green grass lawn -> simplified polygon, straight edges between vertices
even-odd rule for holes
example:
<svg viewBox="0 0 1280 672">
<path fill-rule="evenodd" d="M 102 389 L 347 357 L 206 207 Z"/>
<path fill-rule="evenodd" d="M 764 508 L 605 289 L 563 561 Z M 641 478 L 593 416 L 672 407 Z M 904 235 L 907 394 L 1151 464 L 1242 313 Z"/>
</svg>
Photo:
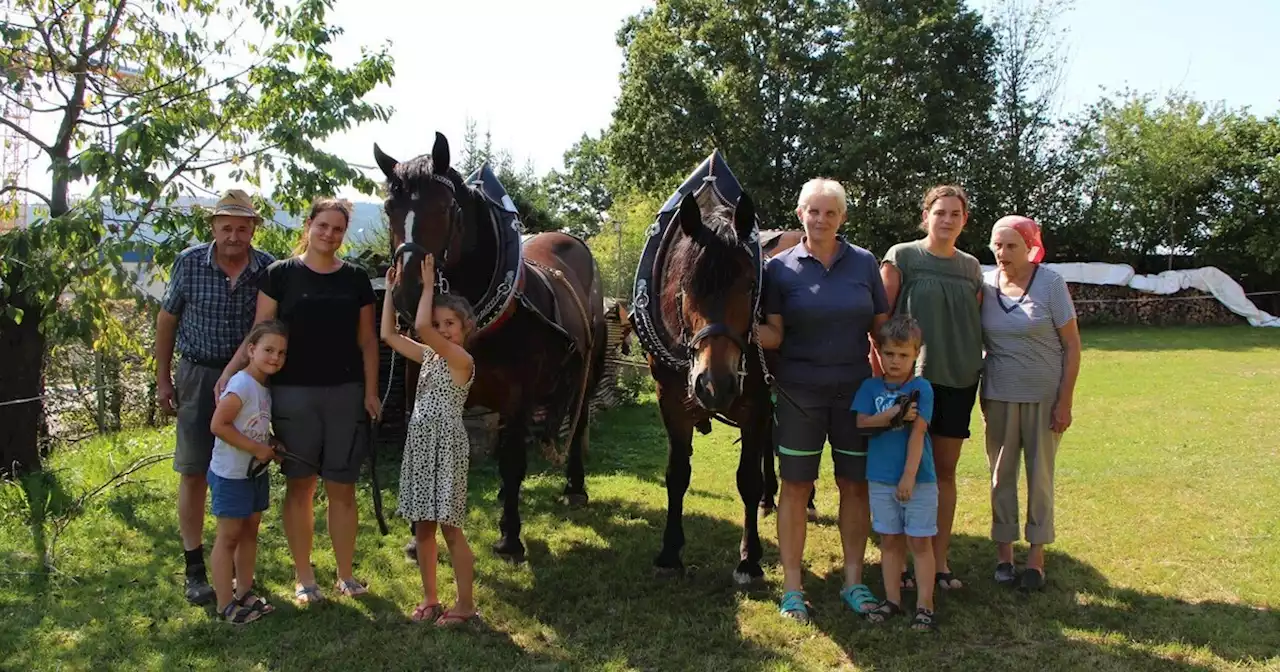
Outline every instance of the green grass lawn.
<svg viewBox="0 0 1280 672">
<path fill-rule="evenodd" d="M 42 573 L 39 559 L 52 543 L 52 524 L 68 502 L 142 456 L 171 449 L 172 431 L 126 433 L 63 449 L 51 457 L 46 475 L 0 487 L 0 667 L 7 669 L 499 669 L 711 670 L 728 669 L 1280 669 L 1280 422 L 1280 330 L 1241 328 L 1088 330 L 1073 427 L 1064 439 L 1057 463 L 1057 543 L 1049 548 L 1047 592 L 1025 598 L 993 585 L 986 466 L 978 413 L 963 456 L 952 568 L 968 587 L 938 601 L 941 630 L 935 637 L 908 632 L 905 619 L 874 627 L 841 608 L 835 489 L 827 459 L 818 488 L 822 520 L 809 528 L 805 586 L 815 606 L 813 625 L 802 626 L 776 615 L 780 582 L 774 518 L 762 521 L 767 584 L 743 592 L 730 577 L 738 555 L 741 509 L 733 482 L 738 454 L 728 427 L 695 438 L 692 485 L 686 500 L 686 577 L 660 580 L 651 569 L 665 518 L 665 437 L 653 402 L 609 412 L 596 419 L 588 463 L 589 507 L 571 511 L 556 501 L 564 478 L 546 463 L 533 465 L 523 496 L 528 564 L 506 565 L 487 550 L 497 535 L 496 467 L 489 463 L 473 465 L 470 535 L 478 557 L 478 597 L 485 625 L 444 632 L 407 621 L 420 593 L 418 573 L 401 553 L 408 525 L 392 518 L 392 535 L 379 536 L 363 483 L 357 576 L 368 580 L 372 595 L 300 609 L 291 604 L 292 576 L 278 510 L 284 484 L 276 475 L 261 538 L 259 585 L 279 608 L 275 614 L 239 630 L 182 599 L 181 556 L 174 511 L 175 476 L 166 462 L 147 468 L 91 501 L 57 538 L 55 573 Z M 332 576 L 334 564 L 320 516 L 315 557 L 319 576 Z M 869 583 L 881 594 L 878 549 L 868 550 Z M 441 582 L 446 603 L 452 598 L 452 575 L 442 552 Z"/>
</svg>

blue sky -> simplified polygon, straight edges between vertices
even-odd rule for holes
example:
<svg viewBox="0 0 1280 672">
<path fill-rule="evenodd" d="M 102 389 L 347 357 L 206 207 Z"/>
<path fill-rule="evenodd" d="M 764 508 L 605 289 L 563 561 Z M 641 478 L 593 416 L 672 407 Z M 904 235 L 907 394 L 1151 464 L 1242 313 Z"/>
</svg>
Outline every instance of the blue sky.
<svg viewBox="0 0 1280 672">
<path fill-rule="evenodd" d="M 624 18 L 652 3 L 633 0 L 490 0 L 465 2 L 432 0 L 337 0 L 332 20 L 346 31 L 336 49 L 339 60 L 355 58 L 359 47 L 390 41 L 396 62 L 396 80 L 373 97 L 397 109 L 389 123 L 367 124 L 330 139 L 325 146 L 351 163 L 372 165 L 373 142 L 400 159 L 429 151 L 434 131 L 442 131 L 460 148 L 466 117 L 474 118 L 481 130 L 490 129 L 496 147 L 509 149 L 519 162 L 532 161 L 539 173 L 559 166 L 563 152 L 585 132 L 595 133 L 608 124 L 617 94 L 622 55 L 614 37 Z M 1061 21 L 1067 30 L 1067 71 L 1060 97 L 1061 112 L 1070 113 L 1097 99 L 1104 88 L 1112 91 L 1125 87 L 1162 94 L 1178 88 L 1203 99 L 1268 115 L 1280 110 L 1280 76 L 1273 71 L 1280 63 L 1280 0 L 1078 0 Z M 42 166 L 34 165 L 31 176 L 36 185 L 43 185 Z M 983 10 L 994 0 L 970 0 L 971 6 Z"/>
</svg>

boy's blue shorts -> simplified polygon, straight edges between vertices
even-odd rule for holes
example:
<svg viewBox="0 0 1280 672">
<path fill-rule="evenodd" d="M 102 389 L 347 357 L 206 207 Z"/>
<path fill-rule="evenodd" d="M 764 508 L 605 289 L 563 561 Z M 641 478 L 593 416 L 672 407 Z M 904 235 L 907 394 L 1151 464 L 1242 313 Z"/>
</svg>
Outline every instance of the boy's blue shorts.
<svg viewBox="0 0 1280 672">
<path fill-rule="evenodd" d="M 212 495 L 212 513 L 217 518 L 248 518 L 253 514 L 267 509 L 269 504 L 269 475 L 266 471 L 254 478 L 242 479 L 230 479 L 221 477 L 209 471 L 206 476 Z"/>
<path fill-rule="evenodd" d="M 913 490 L 911 499 L 904 503 L 897 499 L 897 485 L 872 481 L 869 485 L 869 501 L 872 517 L 872 524 L 874 531 L 880 534 L 903 534 L 913 537 L 931 537 L 937 535 L 938 492 L 936 483 L 917 483 Z"/>
</svg>

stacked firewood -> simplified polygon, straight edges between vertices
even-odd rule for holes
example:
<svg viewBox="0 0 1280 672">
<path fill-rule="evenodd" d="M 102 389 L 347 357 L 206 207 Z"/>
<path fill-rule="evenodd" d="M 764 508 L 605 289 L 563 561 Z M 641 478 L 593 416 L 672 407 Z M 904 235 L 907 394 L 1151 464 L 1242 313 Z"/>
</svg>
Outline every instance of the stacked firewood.
<svg viewBox="0 0 1280 672">
<path fill-rule="evenodd" d="M 1152 294 L 1120 286 L 1068 283 L 1081 326 L 1110 324 L 1119 325 L 1171 326 L 1178 325 L 1228 325 L 1245 323 L 1244 319 L 1231 311 L 1212 295 L 1193 289 L 1182 290 L 1174 294 Z"/>
</svg>

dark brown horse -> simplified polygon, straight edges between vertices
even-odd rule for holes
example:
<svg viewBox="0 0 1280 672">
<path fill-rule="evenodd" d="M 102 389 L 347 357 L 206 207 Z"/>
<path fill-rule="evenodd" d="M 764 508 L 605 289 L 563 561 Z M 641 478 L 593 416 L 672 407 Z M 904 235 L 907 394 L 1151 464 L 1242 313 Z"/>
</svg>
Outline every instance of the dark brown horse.
<svg viewBox="0 0 1280 672">
<path fill-rule="evenodd" d="M 478 326 L 468 347 L 476 363 L 476 376 L 466 406 L 482 406 L 498 413 L 502 422 L 496 452 L 502 483 L 501 537 L 492 547 L 501 557 L 522 561 L 526 550 L 521 540 L 520 489 L 527 467 L 526 439 L 535 409 L 544 408 L 551 441 L 567 416 L 570 426 L 564 495 L 572 505 L 588 502 L 583 462 L 590 411 L 589 401 L 603 369 L 607 339 L 600 272 L 584 241 L 564 233 L 540 233 L 523 242 L 515 206 L 486 165 L 465 180 L 451 167 L 447 138 L 438 133 L 431 153 L 401 163 L 374 146 L 375 160 L 387 178 L 388 197 L 384 207 L 390 223 L 395 262 L 403 259 L 406 269 L 415 269 L 427 252 L 437 257 L 438 290 L 465 296 L 476 309 Z M 403 321 L 410 324 L 423 287 L 416 273 L 405 272 L 393 300 Z"/>
<path fill-rule="evenodd" d="M 762 579 L 762 548 L 758 531 L 758 507 L 762 494 L 762 458 L 771 455 L 771 410 L 769 393 L 753 328 L 760 293 L 761 262 L 756 215 L 750 196 L 744 195 L 718 154 L 711 155 L 664 208 L 651 232 L 637 272 L 630 324 L 646 352 L 669 442 L 666 478 L 668 509 L 662 547 L 654 562 L 659 571 L 677 572 L 683 569 L 683 500 L 691 477 L 692 431 L 709 432 L 712 418 L 740 428 L 741 450 L 736 479 L 744 514 L 741 559 L 733 574 L 739 584 Z"/>
</svg>

